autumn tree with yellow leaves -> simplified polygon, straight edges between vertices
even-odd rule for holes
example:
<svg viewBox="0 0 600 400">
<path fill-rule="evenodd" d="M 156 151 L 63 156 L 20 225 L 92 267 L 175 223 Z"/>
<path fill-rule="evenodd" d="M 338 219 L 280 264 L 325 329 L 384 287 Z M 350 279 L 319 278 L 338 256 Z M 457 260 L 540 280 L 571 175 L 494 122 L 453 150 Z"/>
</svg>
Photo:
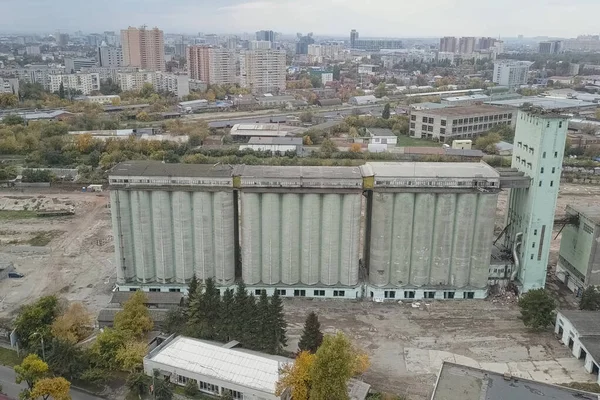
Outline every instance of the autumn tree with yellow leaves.
<svg viewBox="0 0 600 400">
<path fill-rule="evenodd" d="M 147 295 L 141 291 L 136 291 L 123 305 L 123 310 L 117 313 L 115 317 L 114 326 L 115 329 L 129 334 L 135 338 L 141 339 L 148 332 L 152 330 L 153 326 L 153 322 L 150 316 L 149 311 L 145 304 L 147 300 Z"/>
<path fill-rule="evenodd" d="M 57 339 L 68 341 L 72 343 L 77 343 L 88 336 L 91 330 L 92 322 L 92 317 L 85 307 L 80 303 L 72 303 L 64 314 L 55 319 L 52 325 L 52 333 Z"/>
<path fill-rule="evenodd" d="M 55 400 L 71 400 L 70 391 L 71 383 L 62 377 L 57 377 L 53 378 L 44 378 L 37 381 L 29 395 L 31 400 L 40 398 L 44 400 L 52 399 Z"/>
<path fill-rule="evenodd" d="M 347 386 L 349 379 L 365 372 L 370 366 L 369 358 L 365 353 L 353 346 L 347 337 L 339 331 L 336 335 L 325 337 L 322 344 L 314 355 L 304 351 L 299 353 L 294 363 L 283 368 L 281 377 L 276 386 L 276 394 L 280 395 L 289 390 L 293 400 L 349 400 Z"/>
</svg>

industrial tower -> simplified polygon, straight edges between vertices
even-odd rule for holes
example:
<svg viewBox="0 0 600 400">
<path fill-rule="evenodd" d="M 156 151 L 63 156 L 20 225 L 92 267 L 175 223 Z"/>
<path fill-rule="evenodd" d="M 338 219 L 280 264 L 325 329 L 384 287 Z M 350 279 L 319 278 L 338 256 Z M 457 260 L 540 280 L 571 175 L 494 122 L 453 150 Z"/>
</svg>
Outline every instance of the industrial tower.
<svg viewBox="0 0 600 400">
<path fill-rule="evenodd" d="M 516 280 L 521 292 L 526 292 L 532 289 L 543 288 L 545 284 L 551 239 L 560 180 L 568 123 L 568 118 L 556 112 L 542 111 L 535 108 L 518 112 L 511 167 L 531 177 L 530 188 L 519 188 L 510 190 L 506 220 L 506 228 L 505 246 L 513 252 L 514 266 L 511 278 Z"/>
</svg>

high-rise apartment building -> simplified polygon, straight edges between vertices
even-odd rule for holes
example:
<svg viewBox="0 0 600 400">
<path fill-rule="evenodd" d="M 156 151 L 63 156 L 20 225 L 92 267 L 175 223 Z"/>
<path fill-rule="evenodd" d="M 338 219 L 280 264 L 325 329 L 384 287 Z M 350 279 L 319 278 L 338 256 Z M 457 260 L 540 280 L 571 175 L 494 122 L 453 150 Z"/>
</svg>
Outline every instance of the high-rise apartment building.
<svg viewBox="0 0 600 400">
<path fill-rule="evenodd" d="M 356 30 L 352 30 L 350 34 L 350 44 L 352 49 L 362 50 L 369 51 L 379 51 L 383 49 L 399 49 L 403 48 L 403 43 L 401 40 L 391 39 L 359 39 L 359 34 Z"/>
<path fill-rule="evenodd" d="M 493 82 L 501 86 L 507 86 L 510 88 L 517 87 L 521 85 L 527 84 L 529 69 L 533 63 L 528 61 L 504 60 L 494 62 Z"/>
<path fill-rule="evenodd" d="M 165 63 L 164 42 L 164 38 L 163 31 L 157 28 L 147 29 L 145 26 L 140 28 L 131 27 L 121 31 L 121 38 L 123 57 L 123 63 L 125 66 L 138 67 L 148 70 L 164 71 L 166 67 Z"/>
<path fill-rule="evenodd" d="M 359 35 L 358 31 L 353 29 L 350 34 L 350 46 L 351 48 L 355 48 L 355 44 L 359 37 Z"/>
<path fill-rule="evenodd" d="M 98 48 L 98 62 L 99 66 L 104 67 L 119 67 L 123 65 L 123 53 L 121 48 L 107 46 L 105 43 Z"/>
<path fill-rule="evenodd" d="M 458 50 L 458 39 L 455 37 L 444 37 L 440 39 L 440 46 L 439 50 L 440 52 L 451 53 L 456 53 Z"/>
<path fill-rule="evenodd" d="M 220 85 L 237 83 L 236 74 L 236 66 L 237 62 L 234 50 L 227 49 L 208 46 L 200 46 L 189 46 L 187 50 L 188 74 L 191 79 L 204 81 L 210 84 L 215 84 Z"/>
<path fill-rule="evenodd" d="M 459 47 L 458 52 L 461 54 L 471 54 L 473 53 L 475 49 L 476 39 L 475 37 L 461 37 L 459 40 Z"/>
<path fill-rule="evenodd" d="M 286 87 L 286 54 L 285 50 L 276 50 L 271 49 L 267 50 L 249 50 L 242 52 L 240 62 L 240 82 L 241 86 L 251 88 L 252 92 L 263 93 L 284 91 Z"/>
<path fill-rule="evenodd" d="M 539 43 L 539 53 L 544 54 L 557 54 L 562 52 L 563 50 L 563 41 L 545 41 Z"/>
<path fill-rule="evenodd" d="M 300 55 L 301 54 L 308 54 L 308 46 L 312 44 L 314 44 L 313 34 L 312 33 L 308 33 L 308 34 L 304 36 L 298 32 L 297 37 L 296 50 L 296 54 Z"/>
<path fill-rule="evenodd" d="M 156 91 L 169 92 L 180 98 L 189 94 L 189 77 L 186 75 L 173 74 L 160 71 L 138 71 L 134 72 L 127 72 L 117 73 L 117 77 L 116 81 L 122 91 L 138 91 L 142 89 L 145 84 L 151 84 Z"/>
<path fill-rule="evenodd" d="M 253 41 L 250 41 L 248 46 L 249 50 L 265 49 L 269 49 L 272 48 L 272 43 L 268 41 L 262 41 L 257 40 Z"/>
<path fill-rule="evenodd" d="M 69 73 L 79 72 L 83 68 L 88 68 L 96 66 L 96 60 L 92 59 L 80 58 L 65 57 L 64 60 L 65 69 L 66 73 L 71 74 Z"/>
</svg>

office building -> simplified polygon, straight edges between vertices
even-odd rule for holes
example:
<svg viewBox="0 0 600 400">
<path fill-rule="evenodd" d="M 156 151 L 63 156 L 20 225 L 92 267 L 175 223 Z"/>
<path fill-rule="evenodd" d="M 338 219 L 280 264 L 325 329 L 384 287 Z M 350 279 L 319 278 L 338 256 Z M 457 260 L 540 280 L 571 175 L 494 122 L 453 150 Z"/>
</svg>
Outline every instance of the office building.
<svg viewBox="0 0 600 400">
<path fill-rule="evenodd" d="M 471 54 L 473 53 L 475 49 L 476 39 L 475 37 L 461 37 L 459 40 L 458 52 L 461 54 Z"/>
<path fill-rule="evenodd" d="M 458 52 L 458 39 L 455 37 L 444 37 L 440 39 L 440 43 L 439 50 L 440 52 L 449 53 L 454 53 Z"/>
<path fill-rule="evenodd" d="M 560 246 L 558 263 L 556 267 L 556 276 L 572 291 L 578 296 L 589 286 L 600 287 L 600 206 L 572 206 L 568 205 L 566 211 L 566 219 L 560 224 L 563 225 Z"/>
<path fill-rule="evenodd" d="M 403 43 L 401 40 L 389 39 L 359 39 L 359 34 L 356 30 L 352 30 L 350 36 L 351 49 L 370 51 L 379 51 L 383 49 L 400 49 L 403 47 Z"/>
<path fill-rule="evenodd" d="M 528 61 L 504 60 L 494 62 L 493 82 L 501 86 L 506 86 L 510 88 L 518 87 L 521 85 L 527 84 L 529 69 L 533 63 Z"/>
<path fill-rule="evenodd" d="M 301 55 L 308 54 L 308 46 L 314 44 L 313 34 L 312 33 L 308 33 L 308 34 L 304 36 L 298 32 L 297 36 L 296 49 L 296 53 L 297 55 Z"/>
<path fill-rule="evenodd" d="M 62 47 L 66 47 L 68 45 L 69 41 L 69 35 L 67 34 L 62 33 L 58 33 L 56 38 L 57 40 L 57 44 Z"/>
<path fill-rule="evenodd" d="M 122 49 L 118 47 L 111 47 L 103 43 L 98 49 L 98 63 L 100 67 L 119 67 L 123 65 L 123 56 Z"/>
<path fill-rule="evenodd" d="M 65 57 L 64 60 L 65 69 L 66 73 L 73 73 L 81 71 L 82 68 L 86 68 L 93 67 L 97 65 L 96 60 L 92 59 L 71 58 Z"/>
<path fill-rule="evenodd" d="M 504 247 L 515 255 L 515 268 L 512 274 L 521 292 L 545 287 L 557 198 L 559 189 L 564 151 L 568 125 L 568 117 L 552 112 L 519 110 L 516 120 L 516 128 L 511 167 L 523 173 L 532 180 L 529 188 L 516 188 L 510 191 L 505 226 Z"/>
<path fill-rule="evenodd" d="M 275 40 L 275 36 L 274 31 L 270 30 L 262 30 L 257 32 L 256 33 L 256 41 L 267 41 L 273 44 Z"/>
<path fill-rule="evenodd" d="M 563 41 L 545 41 L 539 43 L 539 50 L 538 50 L 540 54 L 558 54 L 562 52 L 563 52 Z"/>
<path fill-rule="evenodd" d="M 123 66 L 139 67 L 146 70 L 157 71 L 164 71 L 166 67 L 165 63 L 164 42 L 164 38 L 163 31 L 157 28 L 147 29 L 145 26 L 140 28 L 131 27 L 121 31 L 121 38 L 123 57 Z"/>
<path fill-rule="evenodd" d="M 223 85 L 237 83 L 236 68 L 237 62 L 235 50 L 206 46 L 200 46 L 196 45 L 187 47 L 188 76 L 194 80 L 199 80 L 211 84 Z"/>
<path fill-rule="evenodd" d="M 286 88 L 286 54 L 285 50 L 271 50 L 249 50 L 241 52 L 240 65 L 240 85 L 249 88 L 256 93 L 264 93 L 284 91 Z"/>
<path fill-rule="evenodd" d="M 25 49 L 26 54 L 29 55 L 40 55 L 40 46 L 27 46 Z"/>
<path fill-rule="evenodd" d="M 435 140 L 440 142 L 449 143 L 456 139 L 472 139 L 488 131 L 493 127 L 499 125 L 507 125 L 512 126 L 514 122 L 515 111 L 503 108 L 485 105 L 472 106 L 450 107 L 433 109 L 419 110 L 411 110 L 409 132 L 411 137 Z"/>
<path fill-rule="evenodd" d="M 65 92 L 74 91 L 79 91 L 84 95 L 90 95 L 92 92 L 100 90 L 100 79 L 98 73 L 78 73 L 74 74 L 49 75 L 49 90 L 54 93 L 59 92 L 61 84 L 62 83 Z"/>
</svg>

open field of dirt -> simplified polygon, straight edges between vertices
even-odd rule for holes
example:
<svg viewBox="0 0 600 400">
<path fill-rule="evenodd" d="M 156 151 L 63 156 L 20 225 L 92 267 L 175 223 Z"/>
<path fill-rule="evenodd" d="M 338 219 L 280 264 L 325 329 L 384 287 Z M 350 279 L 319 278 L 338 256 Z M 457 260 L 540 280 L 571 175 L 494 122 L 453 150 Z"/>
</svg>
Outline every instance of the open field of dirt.
<svg viewBox="0 0 600 400">
<path fill-rule="evenodd" d="M 443 359 L 555 383 L 591 380 L 580 364 L 551 334 L 531 334 L 523 328 L 514 300 L 492 299 L 484 301 L 422 302 L 416 308 L 409 304 L 360 302 L 329 300 L 287 299 L 285 305 L 289 324 L 290 350 L 295 350 L 305 316 L 311 310 L 318 312 L 324 329 L 329 333 L 341 329 L 370 354 L 372 365 L 364 378 L 377 389 L 408 395 L 411 400 L 426 400 L 431 390 Z M 20 305 L 34 300 L 42 295 L 56 293 L 70 300 L 82 301 L 94 313 L 107 304 L 115 282 L 114 253 L 107 193 L 61 192 L 37 189 L 23 192 L 0 191 L 0 204 L 10 208 L 9 213 L 0 214 L 0 262 L 11 261 L 24 278 L 0 280 L 0 320 L 11 318 Z M 600 187 L 563 184 L 558 201 L 557 216 L 563 216 L 566 204 L 600 204 Z M 75 216 L 40 218 L 18 205 L 34 203 L 73 208 Z M 502 229 L 506 192 L 502 192 L 498 204 L 497 231 Z M 564 304 L 574 304 L 575 299 L 552 281 L 550 286 L 564 296 Z M 551 266 L 556 262 L 559 238 L 552 242 Z"/>
</svg>

